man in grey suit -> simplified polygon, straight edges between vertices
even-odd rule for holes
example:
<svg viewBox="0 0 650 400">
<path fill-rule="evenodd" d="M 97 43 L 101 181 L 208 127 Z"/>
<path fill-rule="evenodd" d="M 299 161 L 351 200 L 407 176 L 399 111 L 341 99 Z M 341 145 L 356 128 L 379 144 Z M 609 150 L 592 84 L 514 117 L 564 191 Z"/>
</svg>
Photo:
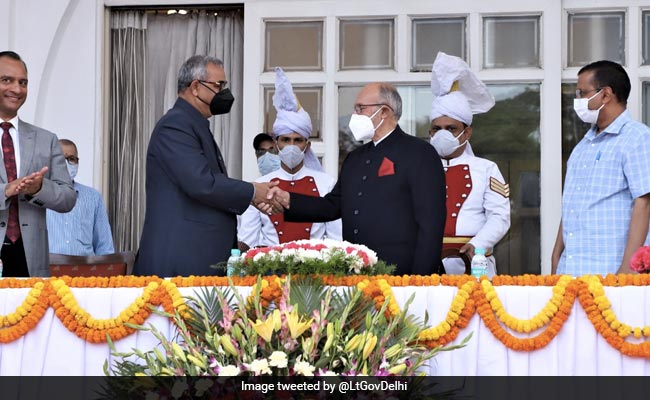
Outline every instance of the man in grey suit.
<svg viewBox="0 0 650 400">
<path fill-rule="evenodd" d="M 227 86 L 222 60 L 207 56 L 192 56 L 181 66 L 177 82 L 178 96 L 175 104 L 156 124 L 148 147 L 146 169 L 146 208 L 144 225 L 137 259 L 134 268 L 134 273 L 140 275 L 157 275 L 163 277 L 182 275 L 213 275 L 221 272 L 210 268 L 211 265 L 226 261 L 232 249 L 237 248 L 236 237 L 236 215 L 244 212 L 250 204 L 264 203 L 269 188 L 278 183 L 250 183 L 228 177 L 223 157 L 211 133 L 207 119 L 214 115 L 229 113 L 234 99 Z"/>
<path fill-rule="evenodd" d="M 74 207 L 77 195 L 73 187 L 57 137 L 53 133 L 24 122 L 18 118 L 17 113 L 26 100 L 28 82 L 26 65 L 19 55 L 11 51 L 1 51 L 0 56 L 0 130 L 2 134 L 2 151 L 3 161 L 0 165 L 0 189 L 4 194 L 4 201 L 0 201 L 0 237 L 4 238 L 1 254 L 3 265 L 3 277 L 49 276 L 49 258 L 46 213 L 47 208 L 60 212 L 68 212 Z"/>
</svg>

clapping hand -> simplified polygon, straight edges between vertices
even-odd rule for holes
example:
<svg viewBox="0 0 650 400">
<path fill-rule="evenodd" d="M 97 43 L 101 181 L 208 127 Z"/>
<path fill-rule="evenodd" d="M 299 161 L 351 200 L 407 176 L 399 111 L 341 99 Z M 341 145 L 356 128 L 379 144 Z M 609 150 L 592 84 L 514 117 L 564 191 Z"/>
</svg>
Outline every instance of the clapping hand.
<svg viewBox="0 0 650 400">
<path fill-rule="evenodd" d="M 43 167 L 42 169 L 27 176 L 20 178 L 8 183 L 5 188 L 5 195 L 7 198 L 17 194 L 33 195 L 41 190 L 43 179 L 48 170 L 48 167 Z"/>
</svg>

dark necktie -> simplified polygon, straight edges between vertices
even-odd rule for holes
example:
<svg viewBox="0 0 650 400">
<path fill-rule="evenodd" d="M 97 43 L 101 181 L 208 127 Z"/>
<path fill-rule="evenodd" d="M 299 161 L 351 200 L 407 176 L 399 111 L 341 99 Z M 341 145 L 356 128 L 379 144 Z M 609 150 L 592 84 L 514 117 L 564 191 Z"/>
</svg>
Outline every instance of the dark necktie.
<svg viewBox="0 0 650 400">
<path fill-rule="evenodd" d="M 0 125 L 3 131 L 2 138 L 2 148 L 5 167 L 7 178 L 7 182 L 11 182 L 17 179 L 17 172 L 15 155 L 13 141 L 9 132 L 12 124 L 8 122 L 2 122 Z M 16 196 L 12 196 L 10 203 L 7 229 L 6 232 L 6 237 L 13 243 L 19 238 L 21 233 L 20 231 L 18 211 L 18 200 Z"/>
</svg>

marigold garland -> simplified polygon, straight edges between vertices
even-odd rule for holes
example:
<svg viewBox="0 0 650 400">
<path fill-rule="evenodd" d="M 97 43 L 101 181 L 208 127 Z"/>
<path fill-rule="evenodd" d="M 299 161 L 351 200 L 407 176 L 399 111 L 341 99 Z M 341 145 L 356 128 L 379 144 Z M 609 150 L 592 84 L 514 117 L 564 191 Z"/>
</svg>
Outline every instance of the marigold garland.
<svg viewBox="0 0 650 400">
<path fill-rule="evenodd" d="M 628 342 L 624 339 L 632 335 L 639 340 L 642 336 L 650 337 L 650 326 L 632 328 L 628 325 L 620 322 L 611 308 L 611 304 L 605 296 L 602 280 L 595 276 L 582 276 L 579 282 L 580 287 L 578 297 L 580 303 L 594 327 L 607 342 L 613 347 L 622 353 L 628 356 L 650 358 L 650 341 L 645 341 L 637 344 Z"/>
<path fill-rule="evenodd" d="M 333 286 L 357 286 L 380 307 L 386 298 L 391 298 L 386 315 L 394 315 L 400 311 L 391 287 L 412 286 L 455 286 L 459 289 L 444 320 L 422 332 L 420 338 L 431 348 L 449 343 L 457 338 L 459 331 L 465 328 L 476 312 L 490 330 L 507 348 L 523 351 L 530 351 L 545 347 L 557 334 L 569 316 L 576 296 L 595 328 L 607 342 L 622 353 L 630 356 L 650 358 L 650 341 L 635 344 L 624 341 L 632 336 L 638 339 L 650 336 L 650 326 L 632 327 L 618 320 L 604 291 L 603 286 L 650 286 L 650 275 L 611 275 L 603 276 L 589 276 L 578 279 L 557 275 L 549 276 L 527 275 L 514 277 L 498 275 L 491 282 L 484 279 L 478 284 L 472 276 L 431 275 L 427 276 L 318 276 L 325 284 Z M 125 324 L 143 324 L 151 313 L 151 307 L 160 306 L 168 313 L 180 312 L 184 316 L 188 309 L 178 288 L 202 286 L 228 286 L 228 277 L 178 277 L 167 280 L 156 277 L 117 276 L 113 277 L 74 277 L 14 279 L 10 278 L 0 279 L 0 288 L 31 288 L 25 299 L 12 313 L 0 317 L 0 343 L 8 343 L 22 337 L 39 323 L 48 307 L 52 307 L 58 319 L 72 332 L 82 339 L 95 343 L 105 342 L 107 335 L 113 340 L 118 340 L 135 332 Z M 95 319 L 79 306 L 70 288 L 113 288 L 117 287 L 144 288 L 143 293 L 115 318 Z M 542 310 L 530 320 L 520 320 L 508 314 L 499 300 L 494 287 L 503 285 L 530 286 L 552 286 L 552 297 Z M 261 302 L 266 306 L 279 299 L 282 294 L 278 282 L 281 278 L 267 275 L 261 279 Z M 546 327 L 539 335 L 529 338 L 517 338 L 506 331 L 501 324 L 516 332 L 532 332 Z M 235 286 L 252 286 L 257 283 L 257 277 L 232 277 Z"/>
<path fill-rule="evenodd" d="M 465 328 L 474 312 L 474 303 L 471 298 L 476 282 L 472 280 L 467 282 L 461 286 L 452 301 L 450 308 L 445 319 L 436 326 L 427 329 L 421 332 L 419 336 L 429 348 L 432 348 L 449 343 L 457 337 L 459 330 Z"/>
</svg>

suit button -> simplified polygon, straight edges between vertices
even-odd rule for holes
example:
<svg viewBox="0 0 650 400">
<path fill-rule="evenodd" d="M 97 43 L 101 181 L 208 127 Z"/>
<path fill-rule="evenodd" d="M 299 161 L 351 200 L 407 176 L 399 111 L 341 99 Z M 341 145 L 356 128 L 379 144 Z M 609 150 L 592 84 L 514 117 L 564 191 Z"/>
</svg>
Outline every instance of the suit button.
<svg viewBox="0 0 650 400">
<path fill-rule="evenodd" d="M 371 162 L 371 160 L 366 160 L 366 165 L 369 165 Z"/>
<path fill-rule="evenodd" d="M 353 213 L 354 215 L 358 215 L 359 214 L 359 210 L 354 210 Z"/>
<path fill-rule="evenodd" d="M 363 193 L 362 192 L 358 192 L 358 196 L 361 197 Z"/>
<path fill-rule="evenodd" d="M 367 176 L 365 174 L 362 178 L 363 181 L 367 180 Z"/>
<path fill-rule="evenodd" d="M 354 229 L 353 232 L 355 235 L 358 234 L 359 230 L 358 232 L 358 229 Z"/>
<path fill-rule="evenodd" d="M 0 222 L 0 227 L 5 227 L 6 225 L 6 223 L 4 222 Z"/>
</svg>

